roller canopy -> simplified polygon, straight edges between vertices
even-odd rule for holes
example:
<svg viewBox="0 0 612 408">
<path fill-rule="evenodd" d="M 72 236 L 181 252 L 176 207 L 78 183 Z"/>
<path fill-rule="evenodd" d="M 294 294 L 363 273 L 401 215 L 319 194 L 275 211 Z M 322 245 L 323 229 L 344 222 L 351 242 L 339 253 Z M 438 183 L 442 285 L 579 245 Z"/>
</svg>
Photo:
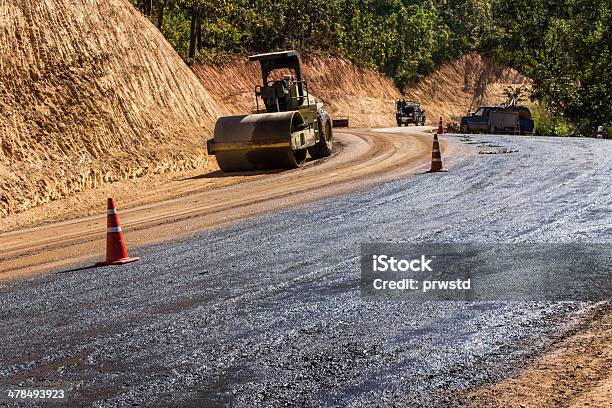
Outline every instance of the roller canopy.
<svg viewBox="0 0 612 408">
<path fill-rule="evenodd" d="M 291 50 L 293 51 L 276 52 L 274 53 L 260 54 L 249 57 L 249 61 L 259 61 L 261 66 L 263 83 L 264 87 L 268 83 L 269 73 L 278 69 L 288 69 L 293 70 L 295 74 L 300 95 L 303 94 L 302 85 L 301 59 L 297 51 Z"/>
</svg>

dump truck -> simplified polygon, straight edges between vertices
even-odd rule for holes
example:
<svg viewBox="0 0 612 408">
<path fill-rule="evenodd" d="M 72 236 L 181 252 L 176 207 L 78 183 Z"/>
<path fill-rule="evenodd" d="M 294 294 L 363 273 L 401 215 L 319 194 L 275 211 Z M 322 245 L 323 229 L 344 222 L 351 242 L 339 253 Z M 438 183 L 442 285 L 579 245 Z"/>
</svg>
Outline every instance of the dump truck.
<svg viewBox="0 0 612 408">
<path fill-rule="evenodd" d="M 421 105 L 417 102 L 409 101 L 402 99 L 396 102 L 396 118 L 397 126 L 400 127 L 403 125 L 407 126 L 408 124 L 412 123 L 417 126 L 421 125 L 422 127 L 425 123 L 426 118 L 425 115 L 425 111 L 421 109 Z"/>
<path fill-rule="evenodd" d="M 460 133 L 486 133 L 497 134 L 501 133 L 520 134 L 532 134 L 534 127 L 534 122 L 531 118 L 531 113 L 528 107 L 512 105 L 510 106 L 482 106 L 475 112 L 467 116 L 462 117 L 460 127 Z"/>
<path fill-rule="evenodd" d="M 263 84 L 255 86 L 255 109 L 250 114 L 221 117 L 216 121 L 213 138 L 206 143 L 209 155 L 215 155 L 220 169 L 225 172 L 297 168 L 305 162 L 308 154 L 314 159 L 320 159 L 331 155 L 333 144 L 333 121 L 331 115 L 325 111 L 323 104 L 319 102 L 309 93 L 307 80 L 302 77 L 302 70 L 300 57 L 297 51 L 292 50 L 251 56 L 248 60 L 260 63 Z"/>
</svg>

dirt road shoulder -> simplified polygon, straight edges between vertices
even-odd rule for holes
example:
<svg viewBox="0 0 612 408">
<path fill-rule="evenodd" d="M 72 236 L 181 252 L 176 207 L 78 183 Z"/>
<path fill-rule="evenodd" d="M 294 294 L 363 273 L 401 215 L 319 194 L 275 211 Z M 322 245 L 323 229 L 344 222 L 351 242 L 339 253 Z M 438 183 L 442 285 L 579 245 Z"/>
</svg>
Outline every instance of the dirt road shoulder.
<svg viewBox="0 0 612 408">
<path fill-rule="evenodd" d="M 597 313 L 584 329 L 564 340 L 519 374 L 499 383 L 476 390 L 468 396 L 469 406 L 477 408 L 521 407 L 526 408 L 567 407 L 571 408 L 582 407 L 595 407 L 608 408 L 612 399 L 612 305 L 608 304 L 605 309 Z"/>
<path fill-rule="evenodd" d="M 155 191 L 138 199 L 136 207 L 128 200 L 119 199 L 120 218 L 130 247 L 141 246 L 178 238 L 209 227 L 218 226 L 247 217 L 295 206 L 363 188 L 374 183 L 425 171 L 431 160 L 431 135 L 422 128 L 412 128 L 408 131 L 380 133 L 369 130 L 352 130 L 337 137 L 347 147 L 334 157 L 304 168 L 273 174 L 256 175 L 217 186 L 208 182 L 206 176 L 184 179 L 179 185 L 170 183 L 165 187 L 156 186 Z M 98 197 L 98 215 L 80 216 L 31 228 L 0 234 L 0 281 L 93 261 L 104 253 L 104 234 L 105 228 L 104 197 Z M 442 147 L 448 157 L 456 154 L 455 144 L 442 141 Z M 221 180 L 225 180 L 226 174 L 218 174 Z"/>
</svg>

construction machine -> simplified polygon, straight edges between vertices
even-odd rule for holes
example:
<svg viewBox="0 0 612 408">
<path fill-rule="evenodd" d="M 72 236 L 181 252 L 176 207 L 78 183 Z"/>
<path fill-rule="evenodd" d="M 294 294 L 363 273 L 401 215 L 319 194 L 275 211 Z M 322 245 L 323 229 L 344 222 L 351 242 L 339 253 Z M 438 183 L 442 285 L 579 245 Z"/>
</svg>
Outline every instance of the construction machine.
<svg viewBox="0 0 612 408">
<path fill-rule="evenodd" d="M 425 115 L 425 111 L 421 109 L 421 105 L 417 102 L 407 101 L 405 99 L 401 99 L 396 102 L 396 121 L 399 128 L 403 125 L 408 126 L 409 123 L 413 123 L 417 126 L 424 126 L 426 118 Z"/>
<path fill-rule="evenodd" d="M 313 159 L 320 159 L 331 155 L 333 140 L 333 122 L 331 116 L 325 111 L 322 103 L 317 103 L 308 90 L 308 83 L 302 76 L 300 56 L 297 51 L 286 51 L 250 56 L 249 60 L 260 62 L 263 83 L 254 87 L 256 108 L 251 114 L 245 115 L 220 117 L 216 122 L 213 139 L 207 142 L 208 153 L 216 156 L 220 169 L 226 172 L 294 168 L 301 166 L 306 160 L 308 152 Z"/>
</svg>

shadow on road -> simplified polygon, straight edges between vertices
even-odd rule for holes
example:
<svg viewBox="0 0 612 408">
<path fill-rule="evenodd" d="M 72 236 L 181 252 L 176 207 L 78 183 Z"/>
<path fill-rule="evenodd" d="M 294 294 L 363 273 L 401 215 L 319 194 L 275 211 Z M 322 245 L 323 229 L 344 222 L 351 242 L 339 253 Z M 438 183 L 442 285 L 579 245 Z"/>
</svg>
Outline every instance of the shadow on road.
<svg viewBox="0 0 612 408">
<path fill-rule="evenodd" d="M 215 171 L 187 178 L 182 179 L 181 181 L 202 179 L 209 179 L 230 177 L 245 176 L 254 176 L 268 174 L 276 174 L 287 170 L 285 169 L 279 169 L 275 170 L 250 171 L 240 172 L 235 172 L 227 173 L 220 170 Z"/>
<path fill-rule="evenodd" d="M 90 265 L 88 266 L 87 266 L 60 271 L 56 272 L 56 274 L 64 274 L 76 272 L 86 270 L 99 268 L 105 265 Z"/>
</svg>

